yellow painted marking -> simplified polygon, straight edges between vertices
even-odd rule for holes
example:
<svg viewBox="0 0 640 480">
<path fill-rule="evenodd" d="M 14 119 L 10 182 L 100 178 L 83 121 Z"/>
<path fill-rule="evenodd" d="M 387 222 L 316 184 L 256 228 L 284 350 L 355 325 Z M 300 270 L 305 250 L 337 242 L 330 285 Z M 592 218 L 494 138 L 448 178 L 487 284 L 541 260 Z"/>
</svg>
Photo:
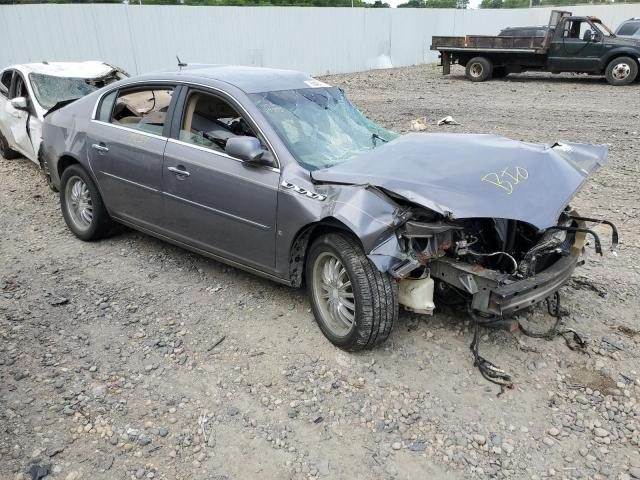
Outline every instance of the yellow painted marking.
<svg viewBox="0 0 640 480">
<path fill-rule="evenodd" d="M 528 170 L 523 167 L 515 166 L 517 167 L 507 167 L 500 172 L 499 173 L 493 172 L 488 173 L 481 178 L 482 181 L 487 182 L 505 191 L 509 195 L 513 193 L 514 187 L 523 181 L 528 179 L 529 175 Z"/>
</svg>

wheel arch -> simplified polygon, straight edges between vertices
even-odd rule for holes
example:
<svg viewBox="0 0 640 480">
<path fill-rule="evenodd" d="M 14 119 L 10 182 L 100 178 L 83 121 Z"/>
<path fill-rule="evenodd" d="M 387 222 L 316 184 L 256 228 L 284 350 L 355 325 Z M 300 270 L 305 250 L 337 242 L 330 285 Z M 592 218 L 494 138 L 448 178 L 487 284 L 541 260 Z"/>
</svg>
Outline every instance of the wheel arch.
<svg viewBox="0 0 640 480">
<path fill-rule="evenodd" d="M 640 62 L 638 56 L 639 56 L 638 52 L 627 48 L 617 49 L 608 52 L 601 62 L 601 68 L 603 73 L 611 61 L 621 57 L 628 57 L 634 60 L 636 64 L 640 67 Z"/>
<path fill-rule="evenodd" d="M 55 170 L 58 175 L 58 180 L 61 179 L 63 173 L 65 169 L 74 164 L 81 164 L 79 160 L 74 156 L 68 153 L 65 153 L 59 157 L 57 161 Z"/>
<path fill-rule="evenodd" d="M 357 241 L 360 246 L 364 249 L 361 239 L 356 234 L 349 226 L 340 220 L 334 217 L 326 217 L 318 221 L 308 224 L 300 228 L 294 237 L 289 249 L 289 277 L 292 285 L 298 287 L 302 286 L 304 281 L 304 272 L 308 250 L 313 241 L 324 234 L 335 232 L 339 232 L 346 233 Z"/>
</svg>

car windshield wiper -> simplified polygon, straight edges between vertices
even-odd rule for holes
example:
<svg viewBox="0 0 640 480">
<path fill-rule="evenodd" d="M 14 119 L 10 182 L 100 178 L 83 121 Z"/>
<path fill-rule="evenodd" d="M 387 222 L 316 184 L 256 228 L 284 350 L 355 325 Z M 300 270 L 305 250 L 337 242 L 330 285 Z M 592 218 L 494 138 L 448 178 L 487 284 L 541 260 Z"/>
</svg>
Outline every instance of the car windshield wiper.
<svg viewBox="0 0 640 480">
<path fill-rule="evenodd" d="M 380 140 L 384 142 L 385 143 L 389 143 L 387 142 L 389 141 L 375 133 L 373 133 L 371 137 L 374 148 L 375 146 L 376 148 L 377 144 L 376 140 Z"/>
</svg>

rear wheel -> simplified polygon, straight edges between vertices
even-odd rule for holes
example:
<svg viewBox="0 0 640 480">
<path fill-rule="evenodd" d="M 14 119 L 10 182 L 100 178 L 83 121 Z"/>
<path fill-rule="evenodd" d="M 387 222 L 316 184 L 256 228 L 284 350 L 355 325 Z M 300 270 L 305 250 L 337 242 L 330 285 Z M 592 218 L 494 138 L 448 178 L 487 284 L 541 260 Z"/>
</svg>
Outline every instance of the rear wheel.
<svg viewBox="0 0 640 480">
<path fill-rule="evenodd" d="M 64 170 L 61 180 L 60 199 L 62 212 L 66 223 L 70 230 L 79 238 L 85 241 L 96 240 L 107 236 L 114 224 L 105 207 L 97 187 L 91 178 L 81 166 L 76 164 L 70 166 Z"/>
<path fill-rule="evenodd" d="M 0 132 L 0 154 L 3 158 L 8 160 L 13 159 L 20 157 L 20 154 L 10 148 L 7 141 L 5 137 Z"/>
<path fill-rule="evenodd" d="M 493 66 L 491 61 L 484 57 L 475 57 L 468 61 L 465 70 L 465 74 L 468 79 L 474 82 L 481 82 L 490 79 L 492 75 Z"/>
<path fill-rule="evenodd" d="M 609 62 L 605 72 L 606 78 L 609 84 L 616 86 L 626 85 L 632 83 L 636 78 L 638 74 L 638 64 L 632 57 L 618 57 Z"/>
<path fill-rule="evenodd" d="M 352 351 L 370 348 L 386 340 L 398 315 L 398 304 L 397 283 L 390 275 L 380 272 L 366 256 L 357 241 L 351 237 L 342 233 L 331 233 L 318 238 L 310 247 L 305 268 L 305 276 L 312 309 L 317 322 L 324 335 L 335 345 L 346 350 Z"/>
</svg>

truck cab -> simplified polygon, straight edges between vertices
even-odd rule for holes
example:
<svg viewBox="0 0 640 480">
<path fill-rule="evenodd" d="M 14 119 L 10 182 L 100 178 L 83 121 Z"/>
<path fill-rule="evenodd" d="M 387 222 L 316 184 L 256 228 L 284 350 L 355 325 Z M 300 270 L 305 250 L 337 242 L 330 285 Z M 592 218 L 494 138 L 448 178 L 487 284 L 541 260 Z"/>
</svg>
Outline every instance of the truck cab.
<svg viewBox="0 0 640 480">
<path fill-rule="evenodd" d="M 595 16 L 574 16 L 568 11 L 553 10 L 543 38 L 532 27 L 508 27 L 497 36 L 477 35 L 467 35 L 463 37 L 433 36 L 431 49 L 440 51 L 444 75 L 450 74 L 450 64 L 457 63 L 465 67 L 465 75 L 471 81 L 480 82 L 514 73 L 529 71 L 545 71 L 553 73 L 568 72 L 584 73 L 592 75 L 604 75 L 609 84 L 618 86 L 631 84 L 637 77 L 640 66 L 640 38 L 618 37 Z"/>
<path fill-rule="evenodd" d="M 596 17 L 565 16 L 558 24 L 554 31 L 548 54 L 548 67 L 550 71 L 569 71 L 599 74 L 604 72 L 610 60 L 618 56 L 629 56 L 637 59 L 640 55 L 640 42 L 616 37 L 614 33 Z"/>
</svg>

